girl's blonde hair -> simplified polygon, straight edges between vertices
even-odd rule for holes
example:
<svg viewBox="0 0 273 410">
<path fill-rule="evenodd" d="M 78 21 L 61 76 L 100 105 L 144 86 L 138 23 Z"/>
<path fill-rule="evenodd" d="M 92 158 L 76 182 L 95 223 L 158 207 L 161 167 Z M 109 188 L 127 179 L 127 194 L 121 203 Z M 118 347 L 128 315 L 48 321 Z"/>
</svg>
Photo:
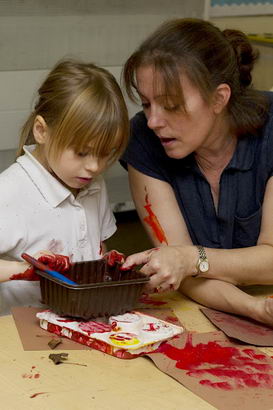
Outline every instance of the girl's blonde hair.
<svg viewBox="0 0 273 410">
<path fill-rule="evenodd" d="M 57 157 L 65 148 L 72 148 L 77 152 L 85 151 L 92 140 L 92 153 L 99 157 L 107 156 L 112 150 L 111 159 L 113 161 L 118 158 L 126 147 L 129 133 L 129 122 L 127 108 L 120 88 L 112 73 L 91 63 L 85 63 L 72 60 L 65 60 L 58 63 L 49 74 L 38 91 L 38 99 L 33 111 L 23 126 L 17 156 L 23 154 L 23 146 L 35 143 L 33 132 L 34 121 L 37 115 L 42 116 L 50 130 L 50 153 Z"/>
</svg>

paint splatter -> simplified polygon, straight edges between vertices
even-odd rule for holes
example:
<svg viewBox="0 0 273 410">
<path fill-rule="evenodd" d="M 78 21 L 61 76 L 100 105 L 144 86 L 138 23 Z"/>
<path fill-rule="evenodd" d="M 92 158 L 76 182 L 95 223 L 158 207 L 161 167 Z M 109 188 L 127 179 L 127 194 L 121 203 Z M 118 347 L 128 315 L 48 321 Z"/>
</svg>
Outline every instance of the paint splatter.
<svg viewBox="0 0 273 410">
<path fill-rule="evenodd" d="M 36 379 L 40 378 L 40 373 L 37 371 L 33 369 L 36 369 L 36 366 L 32 366 L 30 372 L 31 373 L 26 373 L 22 374 L 22 377 L 25 378 L 32 379 Z"/>
<path fill-rule="evenodd" d="M 35 393 L 30 396 L 30 398 L 34 398 L 38 396 L 39 395 L 45 394 L 48 392 L 37 392 L 39 393 Z"/>
<path fill-rule="evenodd" d="M 148 193 L 146 193 L 145 200 L 146 205 L 143 206 L 146 210 L 148 214 L 148 216 L 144 218 L 144 220 L 152 229 L 152 230 L 156 237 L 159 241 L 161 243 L 165 242 L 168 246 L 167 238 L 166 240 L 165 234 L 158 220 L 158 219 L 154 213 L 151 208 L 151 203 L 149 202 Z M 146 186 L 145 189 L 146 191 Z"/>
<path fill-rule="evenodd" d="M 105 323 L 92 321 L 88 321 L 90 322 L 83 322 L 79 323 L 79 325 L 80 329 L 88 333 L 89 334 L 95 333 L 99 333 L 110 332 L 112 329 L 111 325 Z"/>
<path fill-rule="evenodd" d="M 241 349 L 230 346 L 222 346 L 218 343 L 214 341 L 206 343 L 200 343 L 195 346 L 192 343 L 192 334 L 189 334 L 184 348 L 178 348 L 167 343 L 163 343 L 158 350 L 169 358 L 176 361 L 176 367 L 185 371 L 188 376 L 202 378 L 199 382 L 202 385 L 225 390 L 232 390 L 247 387 L 261 387 L 271 389 L 273 388 L 273 373 L 269 373 L 273 368 L 268 362 L 268 357 L 263 354 L 258 354 L 255 350 L 247 348 Z M 211 376 L 208 378 L 203 376 Z M 213 380 L 209 379 L 213 376 Z"/>
<path fill-rule="evenodd" d="M 150 298 L 146 295 L 143 295 L 139 300 L 140 303 L 152 305 L 156 306 L 160 306 L 166 304 L 168 303 L 163 301 L 157 300 L 153 300 L 155 299 Z"/>
</svg>

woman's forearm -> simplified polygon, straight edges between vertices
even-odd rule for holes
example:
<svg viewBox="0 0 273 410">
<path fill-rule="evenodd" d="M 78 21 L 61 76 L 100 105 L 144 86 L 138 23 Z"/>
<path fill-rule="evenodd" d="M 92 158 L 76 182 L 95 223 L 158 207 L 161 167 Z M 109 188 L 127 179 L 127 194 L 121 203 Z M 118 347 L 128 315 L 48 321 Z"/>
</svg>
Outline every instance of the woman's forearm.
<svg viewBox="0 0 273 410">
<path fill-rule="evenodd" d="M 273 246 L 263 244 L 252 247 L 228 250 L 224 249 L 219 249 L 205 248 L 210 267 L 208 272 L 204 274 L 200 273 L 200 277 L 212 279 L 216 279 L 238 285 L 268 284 L 273 284 Z"/>
</svg>

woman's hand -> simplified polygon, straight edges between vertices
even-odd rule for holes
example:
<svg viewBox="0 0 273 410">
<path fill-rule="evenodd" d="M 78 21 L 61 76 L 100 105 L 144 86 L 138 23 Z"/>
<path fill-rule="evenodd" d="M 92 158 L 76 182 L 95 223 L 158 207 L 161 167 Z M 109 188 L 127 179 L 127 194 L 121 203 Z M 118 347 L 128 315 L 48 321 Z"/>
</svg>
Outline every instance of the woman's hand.
<svg viewBox="0 0 273 410">
<path fill-rule="evenodd" d="M 161 292 L 178 289 L 181 283 L 186 277 L 191 276 L 195 273 L 195 267 L 198 256 L 195 246 L 163 246 L 165 247 L 151 249 L 146 251 L 131 255 L 127 258 L 121 269 L 125 270 L 135 265 L 139 265 L 143 264 L 141 271 L 151 278 L 145 290 L 149 292 Z"/>
</svg>

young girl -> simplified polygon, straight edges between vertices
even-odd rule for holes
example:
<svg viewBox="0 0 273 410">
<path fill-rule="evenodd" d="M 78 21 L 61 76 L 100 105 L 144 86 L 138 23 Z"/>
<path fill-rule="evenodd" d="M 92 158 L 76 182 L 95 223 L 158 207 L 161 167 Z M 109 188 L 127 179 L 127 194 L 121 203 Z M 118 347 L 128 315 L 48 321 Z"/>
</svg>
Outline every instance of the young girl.
<svg viewBox="0 0 273 410">
<path fill-rule="evenodd" d="M 0 175 L 0 273 L 0 290 L 0 314 L 8 314 L 11 306 L 26 305 L 39 305 L 40 294 L 38 282 L 12 280 L 29 268 L 29 264 L 21 259 L 22 251 L 38 257 L 42 250 L 69 256 L 70 260 L 77 261 L 97 259 L 101 258 L 106 249 L 102 243 L 116 231 L 115 220 L 109 206 L 105 185 L 101 173 L 114 161 L 119 157 L 126 145 L 129 126 L 127 109 L 120 89 L 115 79 L 108 71 L 91 64 L 69 60 L 61 62 L 55 66 L 39 89 L 39 97 L 34 109 L 23 127 L 17 161 Z"/>
</svg>

